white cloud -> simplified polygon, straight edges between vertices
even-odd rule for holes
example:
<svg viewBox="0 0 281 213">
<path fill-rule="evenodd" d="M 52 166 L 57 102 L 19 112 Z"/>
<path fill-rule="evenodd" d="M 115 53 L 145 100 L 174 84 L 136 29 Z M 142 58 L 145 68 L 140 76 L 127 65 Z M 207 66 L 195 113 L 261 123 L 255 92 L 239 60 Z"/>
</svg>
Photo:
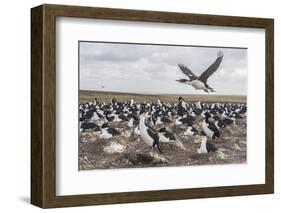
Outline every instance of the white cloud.
<svg viewBox="0 0 281 213">
<path fill-rule="evenodd" d="M 160 45 L 146 45 L 84 42 L 83 42 L 80 42 L 80 85 L 81 89 L 99 90 L 107 90 L 125 92 L 154 93 L 190 93 L 195 94 L 199 92 L 187 85 L 182 85 L 174 80 L 186 77 L 179 69 L 177 63 L 183 63 L 192 70 L 195 74 L 199 75 L 207 69 L 214 61 L 219 50 L 223 51 L 224 57 L 219 69 L 209 78 L 208 83 L 216 90 L 218 94 L 246 94 L 247 88 L 247 50 L 243 49 L 204 47 L 170 46 Z"/>
</svg>

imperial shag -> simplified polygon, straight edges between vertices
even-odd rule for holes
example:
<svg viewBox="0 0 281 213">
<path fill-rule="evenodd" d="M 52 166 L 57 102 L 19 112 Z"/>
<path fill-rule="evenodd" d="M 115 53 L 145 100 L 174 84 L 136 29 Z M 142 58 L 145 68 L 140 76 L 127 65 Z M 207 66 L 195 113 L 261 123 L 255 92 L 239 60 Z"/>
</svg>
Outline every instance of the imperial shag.
<svg viewBox="0 0 281 213">
<path fill-rule="evenodd" d="M 188 84 L 192 86 L 197 90 L 203 90 L 208 93 L 210 92 L 208 91 L 215 92 L 215 90 L 208 85 L 207 82 L 208 78 L 217 70 L 221 63 L 223 58 L 223 54 L 220 50 L 217 54 L 217 58 L 214 63 L 210 65 L 208 69 L 203 72 L 199 77 L 194 74 L 189 68 L 182 64 L 180 64 L 178 65 L 180 69 L 188 78 L 189 79 L 181 79 L 177 80 L 178 82 Z"/>
<path fill-rule="evenodd" d="M 140 135 L 143 140 L 146 144 L 150 146 L 154 149 L 155 147 L 156 146 L 159 152 L 160 153 L 162 154 L 163 153 L 160 148 L 159 143 L 159 136 L 157 132 L 158 131 L 156 131 L 145 123 L 145 120 L 148 116 L 146 111 L 141 110 L 140 115 L 140 121 L 139 125 L 140 131 Z"/>
</svg>

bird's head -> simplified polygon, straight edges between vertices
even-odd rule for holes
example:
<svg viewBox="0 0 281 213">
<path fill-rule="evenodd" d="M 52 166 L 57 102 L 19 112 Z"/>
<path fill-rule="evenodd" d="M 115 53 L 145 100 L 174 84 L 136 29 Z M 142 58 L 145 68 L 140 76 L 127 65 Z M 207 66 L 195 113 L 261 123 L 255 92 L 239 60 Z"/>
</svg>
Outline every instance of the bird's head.
<svg viewBox="0 0 281 213">
<path fill-rule="evenodd" d="M 204 113 L 204 117 L 207 118 L 211 118 L 211 114 L 207 111 Z"/>
<path fill-rule="evenodd" d="M 141 116 L 139 117 L 148 118 L 149 116 L 149 114 L 146 109 L 142 108 L 140 111 L 139 115 Z"/>
<path fill-rule="evenodd" d="M 198 120 L 202 121 L 204 120 L 207 121 L 213 121 L 212 116 L 212 114 L 210 112 L 206 111 L 207 112 L 203 112 L 201 115 L 201 118 Z"/>
<path fill-rule="evenodd" d="M 116 104 L 117 100 L 114 98 L 112 98 L 111 101 L 112 104 Z"/>
<path fill-rule="evenodd" d="M 192 82 L 188 79 L 179 79 L 175 81 L 182 83 L 187 83 Z"/>
<path fill-rule="evenodd" d="M 178 99 L 178 101 L 184 101 L 183 97 L 180 96 Z"/>
</svg>

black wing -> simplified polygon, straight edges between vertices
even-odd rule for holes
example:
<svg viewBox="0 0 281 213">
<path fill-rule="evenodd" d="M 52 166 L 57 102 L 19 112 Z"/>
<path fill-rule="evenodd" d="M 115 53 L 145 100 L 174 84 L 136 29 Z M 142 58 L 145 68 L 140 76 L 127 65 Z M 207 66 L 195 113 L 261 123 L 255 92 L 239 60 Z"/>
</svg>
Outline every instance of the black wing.
<svg viewBox="0 0 281 213">
<path fill-rule="evenodd" d="M 205 83 L 207 83 L 207 79 L 217 70 L 220 65 L 223 58 L 223 54 L 222 52 L 218 52 L 218 56 L 215 62 L 205 71 L 200 75 L 198 79 Z"/>
<path fill-rule="evenodd" d="M 193 124 L 193 123 L 194 118 L 193 117 L 188 115 L 187 117 L 180 119 L 180 120 L 183 124 L 187 124 L 188 126 L 192 126 Z"/>
<path fill-rule="evenodd" d="M 224 125 L 229 125 L 233 123 L 233 120 L 228 118 L 226 118 L 222 121 L 226 124 Z"/>
<path fill-rule="evenodd" d="M 98 128 L 100 127 L 96 124 L 92 122 L 86 123 L 88 122 L 83 122 L 85 123 L 81 123 L 81 128 L 84 129 L 93 129 Z"/>
<path fill-rule="evenodd" d="M 215 152 L 217 149 L 214 144 L 207 142 L 206 144 L 206 148 L 208 152 Z"/>
<path fill-rule="evenodd" d="M 194 127 L 193 126 L 191 130 L 195 133 L 198 134 L 198 130 Z"/>
<path fill-rule="evenodd" d="M 221 128 L 224 128 L 225 127 L 225 123 L 223 121 L 219 120 L 218 121 L 217 125 Z"/>
<path fill-rule="evenodd" d="M 176 140 L 175 136 L 170 132 L 168 131 L 167 130 L 164 134 L 164 136 L 170 139 L 171 140 Z"/>
<path fill-rule="evenodd" d="M 171 123 L 172 122 L 169 118 L 165 117 L 161 117 L 161 121 L 165 123 Z"/>
<path fill-rule="evenodd" d="M 220 137 L 220 133 L 218 128 L 217 128 L 215 124 L 210 122 L 208 126 L 208 128 L 212 130 L 214 132 L 213 137 L 214 140 L 215 138 L 216 136 L 217 138 Z"/>
<path fill-rule="evenodd" d="M 153 129 L 149 127 L 147 127 L 147 131 L 150 137 L 153 138 L 154 141 L 159 141 L 159 137 L 157 132 Z"/>
<path fill-rule="evenodd" d="M 99 113 L 97 113 L 97 114 L 100 119 L 104 118 L 103 115 L 102 115 Z"/>
<path fill-rule="evenodd" d="M 115 116 L 113 115 L 106 115 L 106 119 L 110 122 L 114 120 L 115 118 Z"/>
<path fill-rule="evenodd" d="M 188 77 L 190 81 L 194 80 L 198 78 L 191 70 L 184 65 L 182 64 L 178 64 L 178 66 L 183 73 L 188 76 Z"/>
<path fill-rule="evenodd" d="M 214 132 L 219 130 L 218 129 L 215 125 L 214 123 L 210 122 L 208 124 L 208 128 Z"/>
<path fill-rule="evenodd" d="M 111 127 L 110 126 L 107 130 L 109 134 L 112 134 L 113 136 L 116 135 L 120 135 L 121 133 L 117 130 Z"/>
<path fill-rule="evenodd" d="M 123 121 L 128 121 L 128 119 L 124 114 L 120 114 L 118 117 Z"/>
</svg>

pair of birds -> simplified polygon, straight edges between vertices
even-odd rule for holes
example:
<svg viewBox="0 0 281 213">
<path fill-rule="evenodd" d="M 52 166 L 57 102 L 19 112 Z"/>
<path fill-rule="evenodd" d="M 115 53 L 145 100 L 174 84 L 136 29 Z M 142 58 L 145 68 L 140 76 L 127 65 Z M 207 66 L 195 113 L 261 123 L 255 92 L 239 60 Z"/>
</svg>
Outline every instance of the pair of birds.
<svg viewBox="0 0 281 213">
<path fill-rule="evenodd" d="M 199 149 L 197 149 L 198 153 L 204 153 L 215 152 L 217 149 L 215 145 L 207 141 L 207 137 L 214 139 L 218 138 L 220 137 L 220 133 L 219 128 L 216 124 L 211 121 L 210 122 L 211 116 L 212 115 L 208 112 L 207 111 L 204 115 L 205 119 L 203 120 L 202 127 L 203 131 L 202 136 L 203 136 L 202 139 L 201 144 Z"/>
<path fill-rule="evenodd" d="M 146 110 L 141 110 L 140 113 L 140 121 L 139 125 L 140 129 L 140 135 L 144 142 L 148 145 L 154 150 L 156 147 L 159 152 L 159 153 L 164 154 L 163 153 L 160 147 L 160 142 L 169 142 L 170 140 L 175 141 L 176 141 L 176 139 L 174 135 L 170 132 L 164 128 L 161 128 L 158 133 L 152 128 L 146 124 L 146 119 L 149 117 L 148 112 L 144 111 Z M 212 144 L 208 142 L 207 141 L 207 136 L 213 139 L 220 137 L 220 133 L 218 129 L 213 122 L 210 121 L 211 114 L 209 113 L 205 113 L 205 119 L 203 122 L 202 126 L 203 132 L 201 132 L 202 138 L 201 144 L 199 150 L 198 148 L 198 153 L 204 153 L 213 152 L 217 150 L 217 148 Z M 191 127 L 186 130 L 189 131 L 194 135 L 197 130 L 195 132 L 195 127 Z"/>
<path fill-rule="evenodd" d="M 92 122 L 83 122 L 83 124 L 80 120 L 80 132 L 84 132 L 86 130 L 92 130 L 96 132 L 100 132 L 100 136 L 98 136 L 102 139 L 107 139 L 111 138 L 115 136 L 121 135 L 121 133 L 117 130 L 114 128 L 109 126 L 108 123 L 105 123 L 100 127 L 96 124 Z"/>
<path fill-rule="evenodd" d="M 184 133 L 184 135 L 191 136 L 193 136 L 199 134 L 202 136 L 201 144 L 199 149 L 197 149 L 198 153 L 204 153 L 215 152 L 217 149 L 215 145 L 207 141 L 207 138 L 215 139 L 220 137 L 220 133 L 219 128 L 223 128 L 224 126 L 225 125 L 220 125 L 219 126 L 218 121 L 214 122 L 210 120 L 212 117 L 210 113 L 209 112 L 205 112 L 203 116 L 204 116 L 204 118 L 202 123 L 202 127 L 203 131 L 199 133 L 197 129 L 190 125 Z"/>
<path fill-rule="evenodd" d="M 144 142 L 154 150 L 155 148 L 156 147 L 159 152 L 159 153 L 163 154 L 159 144 L 161 142 L 168 142 L 171 140 L 176 140 L 175 136 L 170 132 L 164 128 L 162 128 L 157 132 L 151 127 L 146 124 L 146 119 L 149 118 L 148 112 L 147 112 L 143 109 L 141 109 L 140 114 L 140 118 L 139 125 L 140 135 Z"/>
</svg>

